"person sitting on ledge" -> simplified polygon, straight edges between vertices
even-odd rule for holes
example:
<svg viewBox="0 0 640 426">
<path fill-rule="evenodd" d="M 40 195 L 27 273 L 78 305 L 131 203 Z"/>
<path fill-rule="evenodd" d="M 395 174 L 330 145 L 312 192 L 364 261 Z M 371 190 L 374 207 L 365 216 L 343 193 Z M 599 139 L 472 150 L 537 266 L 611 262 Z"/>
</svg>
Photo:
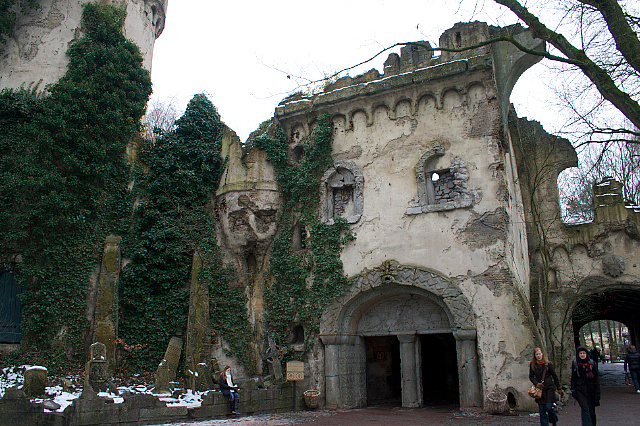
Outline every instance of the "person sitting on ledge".
<svg viewBox="0 0 640 426">
<path fill-rule="evenodd" d="M 239 400 L 238 386 L 233 383 L 233 378 L 232 374 L 231 367 L 227 365 L 224 369 L 220 376 L 219 381 L 219 386 L 221 391 L 224 395 L 228 397 L 229 401 L 230 408 L 231 414 L 237 415 L 241 414 L 238 412 Z"/>
</svg>

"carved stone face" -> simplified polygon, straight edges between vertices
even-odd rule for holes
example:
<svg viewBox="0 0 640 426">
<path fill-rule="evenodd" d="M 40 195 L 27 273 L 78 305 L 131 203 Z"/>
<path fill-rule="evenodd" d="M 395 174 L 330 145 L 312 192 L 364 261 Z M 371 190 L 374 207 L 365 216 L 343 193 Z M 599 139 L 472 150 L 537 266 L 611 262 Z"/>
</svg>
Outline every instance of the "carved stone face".
<svg viewBox="0 0 640 426">
<path fill-rule="evenodd" d="M 242 250 L 249 246 L 270 241 L 275 234 L 276 226 L 277 210 L 280 204 L 278 194 L 272 191 L 262 190 L 250 191 L 231 192 L 224 194 L 218 202 L 218 210 L 220 230 L 223 238 L 223 244 L 229 249 L 235 251 Z"/>
</svg>

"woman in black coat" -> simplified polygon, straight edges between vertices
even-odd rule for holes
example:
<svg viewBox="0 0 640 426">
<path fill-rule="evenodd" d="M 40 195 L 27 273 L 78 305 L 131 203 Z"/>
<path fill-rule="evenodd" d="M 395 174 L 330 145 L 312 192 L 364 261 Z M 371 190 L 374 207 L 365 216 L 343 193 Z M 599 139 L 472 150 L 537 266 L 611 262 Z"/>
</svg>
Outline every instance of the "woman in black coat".
<svg viewBox="0 0 640 426">
<path fill-rule="evenodd" d="M 529 376 L 530 381 L 537 387 L 542 390 L 541 398 L 535 400 L 539 404 L 540 422 L 541 426 L 548 426 L 550 422 L 554 426 L 555 426 L 558 420 L 558 416 L 554 409 L 556 398 L 556 388 L 561 395 L 562 392 L 557 374 L 554 369 L 553 364 L 548 361 L 541 348 L 535 348 L 530 365 Z"/>
<path fill-rule="evenodd" d="M 232 414 L 240 414 L 238 411 L 239 402 L 239 398 L 238 387 L 233 382 L 233 378 L 231 368 L 230 366 L 226 366 L 222 372 L 219 379 L 219 386 L 221 391 L 229 400 L 230 409 Z"/>
<path fill-rule="evenodd" d="M 600 405 L 600 386 L 597 367 L 592 360 L 589 359 L 587 349 L 583 346 L 579 346 L 576 351 L 576 358 L 573 362 L 572 368 L 571 385 L 572 396 L 577 400 L 581 408 L 582 426 L 596 426 L 596 418 L 595 407 Z"/>
</svg>

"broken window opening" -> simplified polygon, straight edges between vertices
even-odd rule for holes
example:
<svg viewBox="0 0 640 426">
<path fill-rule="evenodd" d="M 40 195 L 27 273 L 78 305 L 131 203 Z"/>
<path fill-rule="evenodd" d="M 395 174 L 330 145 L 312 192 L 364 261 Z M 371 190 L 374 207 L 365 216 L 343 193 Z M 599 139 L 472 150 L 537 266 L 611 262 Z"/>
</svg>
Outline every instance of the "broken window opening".
<svg viewBox="0 0 640 426">
<path fill-rule="evenodd" d="M 346 219 L 348 223 L 354 223 L 358 221 L 362 214 L 363 204 L 363 178 L 361 173 L 353 163 L 345 162 L 338 162 L 329 170 L 325 174 L 322 179 L 321 196 L 323 208 L 322 211 L 322 220 L 326 222 L 332 222 L 335 218 L 340 217 Z"/>
<path fill-rule="evenodd" d="M 296 145 L 292 150 L 291 159 L 292 163 L 297 165 L 301 164 L 302 161 L 304 157 L 304 146 L 302 145 Z"/>
<path fill-rule="evenodd" d="M 306 229 L 302 224 L 298 224 L 293 228 L 292 242 L 293 250 L 297 252 L 297 251 L 301 251 L 307 248 L 306 242 L 307 236 Z"/>
<path fill-rule="evenodd" d="M 467 189 L 468 173 L 466 163 L 457 157 L 453 159 L 450 167 L 444 168 L 438 164 L 446 151 L 436 142 L 432 149 L 424 153 L 416 166 L 416 175 L 418 190 L 418 195 L 412 204 L 407 210 L 407 214 L 417 214 L 435 211 L 451 210 L 470 206 L 473 202 L 473 194 Z"/>
</svg>

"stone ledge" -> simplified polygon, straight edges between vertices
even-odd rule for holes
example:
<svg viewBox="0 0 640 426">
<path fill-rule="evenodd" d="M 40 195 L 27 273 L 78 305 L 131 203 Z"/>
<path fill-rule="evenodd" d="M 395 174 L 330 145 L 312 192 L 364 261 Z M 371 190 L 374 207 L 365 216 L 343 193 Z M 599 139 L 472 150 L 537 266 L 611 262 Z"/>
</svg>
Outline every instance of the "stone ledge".
<svg viewBox="0 0 640 426">
<path fill-rule="evenodd" d="M 286 116 L 318 109 L 325 105 L 353 99 L 359 97 L 367 96 L 413 84 L 436 80 L 471 71 L 491 69 L 492 65 L 491 55 L 483 55 L 465 59 L 457 60 L 420 69 L 402 74 L 385 77 L 381 79 L 345 87 L 329 92 L 284 103 L 275 108 L 275 116 L 281 118 Z"/>
</svg>

